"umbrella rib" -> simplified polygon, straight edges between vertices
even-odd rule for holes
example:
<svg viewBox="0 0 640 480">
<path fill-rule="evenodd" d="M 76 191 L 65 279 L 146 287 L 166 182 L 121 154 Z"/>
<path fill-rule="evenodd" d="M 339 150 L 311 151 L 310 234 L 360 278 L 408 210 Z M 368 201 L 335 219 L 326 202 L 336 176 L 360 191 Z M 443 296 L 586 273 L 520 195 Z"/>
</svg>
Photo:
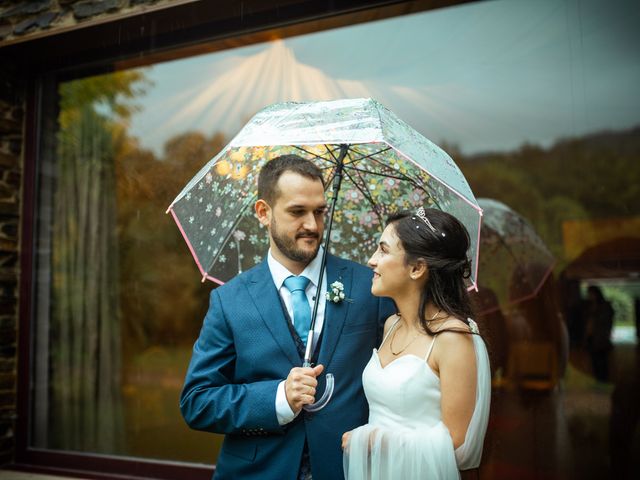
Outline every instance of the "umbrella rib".
<svg viewBox="0 0 640 480">
<path fill-rule="evenodd" d="M 330 155 L 332 156 L 336 166 L 338 165 L 338 159 L 335 155 L 334 152 L 339 149 L 340 149 L 340 147 L 336 148 L 337 149 L 332 150 L 326 145 L 328 144 L 324 144 L 325 147 Z M 347 150 L 345 154 L 346 155 L 348 154 L 350 145 L 347 145 Z M 343 160 L 343 166 L 345 165 L 344 162 L 344 157 Z"/>
<path fill-rule="evenodd" d="M 368 170 L 360 168 L 354 167 L 349 167 L 349 169 L 360 173 L 365 173 L 365 174 L 378 176 L 386 178 L 391 178 L 408 182 L 415 187 L 420 189 L 428 193 L 420 184 L 417 180 L 407 175 L 401 174 L 390 174 Z M 380 164 L 380 162 L 374 159 L 373 160 Z"/>
<path fill-rule="evenodd" d="M 376 152 L 371 153 L 352 160 L 351 164 L 354 164 L 368 158 L 373 158 L 371 159 L 375 160 L 374 156 L 379 155 L 386 152 L 386 151 L 391 150 L 391 147 L 387 147 L 385 148 L 380 150 Z M 361 153 L 356 150 L 355 149 L 355 153 Z"/>
<path fill-rule="evenodd" d="M 392 148 L 390 147 L 381 151 L 366 157 L 362 157 L 362 159 L 369 158 L 385 170 L 393 172 L 391 174 L 385 173 L 380 173 L 380 175 L 386 176 L 390 178 L 396 178 L 396 179 L 409 181 L 415 185 L 416 181 L 410 177 L 404 174 L 395 171 L 388 165 L 381 161 L 373 155 L 376 155 L 380 153 L 384 153 Z M 349 167 L 354 169 L 358 169 L 358 167 Z M 363 171 L 368 172 L 367 169 Z"/>
<path fill-rule="evenodd" d="M 401 173 L 396 174 L 398 175 L 390 175 L 382 174 L 389 178 L 393 178 L 406 181 L 413 185 L 416 188 L 424 192 L 428 196 L 429 196 L 437 207 L 441 209 L 439 204 L 436 199 L 438 197 L 434 194 L 429 192 L 422 183 L 415 178 L 408 175 Z M 379 164 L 384 168 L 389 169 L 389 167 L 375 158 L 370 159 Z M 428 183 L 424 185 L 428 186 Z"/>
<path fill-rule="evenodd" d="M 333 159 L 321 156 L 306 149 L 302 147 L 295 145 L 293 147 L 299 150 L 308 154 L 317 159 L 320 159 L 327 162 L 333 166 L 321 167 L 320 166 L 321 170 L 326 170 L 331 169 L 335 166 L 337 166 L 337 160 L 328 146 L 324 144 L 325 147 Z M 333 170 L 325 183 L 325 192 L 332 182 L 335 175 L 335 170 Z"/>
<path fill-rule="evenodd" d="M 417 182 L 410 177 L 401 173 L 396 172 L 388 165 L 381 161 L 377 158 L 375 156 L 388 151 L 393 148 L 389 147 L 386 148 L 378 151 L 365 156 L 359 158 L 351 162 L 351 165 L 366 159 L 369 159 L 380 166 L 382 169 L 393 172 L 391 174 L 387 173 L 381 173 L 375 172 L 368 170 L 362 169 L 354 166 L 349 166 L 349 168 L 367 173 L 375 174 L 389 178 L 395 178 L 395 179 L 408 181 L 417 187 Z"/>
<path fill-rule="evenodd" d="M 392 150 L 392 147 L 386 147 L 370 154 L 362 156 L 354 160 L 351 154 L 355 150 L 351 150 L 348 155 L 351 161 L 347 165 L 345 162 L 345 174 L 348 169 L 358 172 L 364 173 L 368 175 L 374 175 L 387 178 L 392 178 L 403 181 L 407 181 L 416 188 L 420 190 L 429 197 L 437 208 L 441 208 L 436 199 L 436 195 L 432 194 L 417 180 L 405 174 L 400 173 L 393 170 L 386 164 L 374 156 Z M 385 170 L 393 172 L 394 173 L 382 173 L 364 169 L 354 166 L 357 163 L 367 159 L 368 159 L 377 164 Z M 333 157 L 333 152 L 332 152 L 325 146 Z M 354 184 L 356 184 L 351 176 L 350 178 Z M 359 188 L 360 192 L 365 193 Z M 358 153 L 356 149 L 354 153 Z"/>
<path fill-rule="evenodd" d="M 351 170 L 364 173 L 366 174 L 375 175 L 387 178 L 391 178 L 408 181 L 413 184 L 416 184 L 415 180 L 410 177 L 401 175 L 395 175 L 378 172 L 350 166 L 348 168 Z"/>
<path fill-rule="evenodd" d="M 326 144 L 324 145 L 328 152 L 333 158 L 333 160 L 329 158 L 321 156 L 302 147 L 295 145 L 293 147 L 308 154 L 318 159 L 321 159 L 333 164 L 337 164 L 337 160 L 333 154 L 333 153 Z"/>
<path fill-rule="evenodd" d="M 363 189 L 354 179 L 345 168 L 344 173 L 352 182 L 356 189 L 361 192 L 364 197 L 369 201 L 372 206 L 374 212 L 378 218 L 380 225 L 384 225 L 383 219 L 382 219 L 375 202 L 371 196 L 366 188 Z M 359 172 L 357 172 L 359 180 L 366 186 L 366 184 L 364 180 L 361 176 Z"/>
<path fill-rule="evenodd" d="M 384 173 L 367 170 L 361 168 L 350 166 L 349 169 L 352 170 L 370 175 L 375 175 L 387 178 L 392 178 L 409 182 L 412 185 L 416 188 L 422 191 L 431 198 L 435 205 L 439 208 L 441 208 L 436 200 L 436 196 L 432 194 L 415 179 L 410 176 L 401 173 L 397 173 L 393 175 Z M 372 157 L 371 160 L 376 163 L 389 170 L 389 167 L 377 159 Z"/>
</svg>

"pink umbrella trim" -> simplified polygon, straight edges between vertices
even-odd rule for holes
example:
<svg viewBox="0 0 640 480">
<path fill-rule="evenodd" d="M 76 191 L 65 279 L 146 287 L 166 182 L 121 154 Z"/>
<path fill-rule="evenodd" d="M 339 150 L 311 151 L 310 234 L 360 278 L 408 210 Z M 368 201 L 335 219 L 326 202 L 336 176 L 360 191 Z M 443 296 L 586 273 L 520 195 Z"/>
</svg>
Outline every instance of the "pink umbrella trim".
<svg viewBox="0 0 640 480">
<path fill-rule="evenodd" d="M 514 305 L 531 299 L 537 296 L 540 290 L 553 270 L 557 262 L 555 260 L 547 270 L 535 290 L 531 293 L 527 295 L 508 301 L 506 305 Z M 479 315 L 490 313 L 499 310 L 500 306 L 499 305 L 478 312 L 478 316 Z"/>
<path fill-rule="evenodd" d="M 196 254 L 194 249 L 185 232 L 177 216 L 171 206 L 167 211 L 171 213 L 172 217 L 177 225 L 179 230 L 188 246 L 190 252 L 196 263 L 199 270 L 202 275 L 202 281 L 208 279 L 217 283 L 222 286 L 225 282 L 218 279 L 208 274 L 203 268 Z"/>
</svg>

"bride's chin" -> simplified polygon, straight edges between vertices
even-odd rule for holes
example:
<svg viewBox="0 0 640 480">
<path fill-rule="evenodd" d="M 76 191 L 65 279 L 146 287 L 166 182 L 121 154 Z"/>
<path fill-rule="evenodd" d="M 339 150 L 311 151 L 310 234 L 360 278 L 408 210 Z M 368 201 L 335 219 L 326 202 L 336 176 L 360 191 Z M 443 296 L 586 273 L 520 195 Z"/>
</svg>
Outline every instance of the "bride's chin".
<svg viewBox="0 0 640 480">
<path fill-rule="evenodd" d="M 378 288 L 374 285 L 372 285 L 371 291 L 372 295 L 377 296 L 385 296 L 383 291 L 379 288 Z"/>
</svg>

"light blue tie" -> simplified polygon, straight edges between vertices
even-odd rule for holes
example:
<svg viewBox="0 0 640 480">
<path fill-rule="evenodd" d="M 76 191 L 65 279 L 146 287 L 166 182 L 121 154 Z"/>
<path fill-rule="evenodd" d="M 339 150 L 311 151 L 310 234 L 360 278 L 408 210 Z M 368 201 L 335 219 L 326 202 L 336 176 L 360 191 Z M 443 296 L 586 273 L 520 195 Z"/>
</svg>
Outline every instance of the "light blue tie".
<svg viewBox="0 0 640 480">
<path fill-rule="evenodd" d="M 284 281 L 284 285 L 291 293 L 293 312 L 293 320 L 295 329 L 303 343 L 306 347 L 307 339 L 311 322 L 311 310 L 306 295 L 305 290 L 310 280 L 303 276 L 290 276 Z"/>
</svg>

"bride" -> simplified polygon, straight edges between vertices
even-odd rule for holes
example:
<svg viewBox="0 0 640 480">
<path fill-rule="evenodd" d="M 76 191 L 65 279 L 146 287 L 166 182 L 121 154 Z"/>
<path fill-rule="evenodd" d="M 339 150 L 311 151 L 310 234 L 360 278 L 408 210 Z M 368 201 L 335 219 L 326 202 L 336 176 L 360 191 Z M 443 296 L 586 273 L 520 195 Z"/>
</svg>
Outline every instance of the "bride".
<svg viewBox="0 0 640 480">
<path fill-rule="evenodd" d="M 460 471 L 479 467 L 489 414 L 490 388 L 489 362 L 486 349 L 473 320 L 464 280 L 469 274 L 470 266 L 466 253 L 469 246 L 469 235 L 460 222 L 452 216 L 439 210 L 420 208 L 416 213 L 402 212 L 391 217 L 369 262 L 374 271 L 372 293 L 377 296 L 392 297 L 399 311 L 385 322 L 383 342 L 373 354 L 363 373 L 363 386 L 370 407 L 369 423 L 343 434 L 345 477 L 350 480 L 369 479 L 458 479 Z"/>
</svg>

